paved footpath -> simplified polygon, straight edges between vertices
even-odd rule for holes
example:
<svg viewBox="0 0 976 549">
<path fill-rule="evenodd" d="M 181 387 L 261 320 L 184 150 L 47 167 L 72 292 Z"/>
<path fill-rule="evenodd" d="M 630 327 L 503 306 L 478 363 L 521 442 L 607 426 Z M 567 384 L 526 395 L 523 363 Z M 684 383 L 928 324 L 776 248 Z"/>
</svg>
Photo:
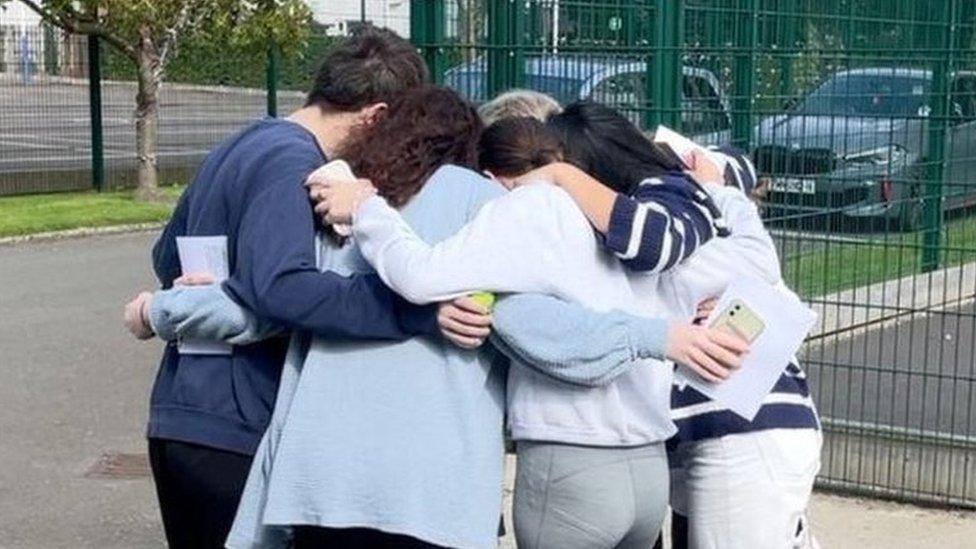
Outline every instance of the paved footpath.
<svg viewBox="0 0 976 549">
<path fill-rule="evenodd" d="M 160 351 L 159 343 L 136 343 L 120 328 L 121 305 L 134 291 L 153 284 L 147 257 L 153 234 L 144 233 L 0 246 L 0 494 L 0 548 L 106 548 L 134 549 L 163 547 L 152 486 L 145 476 L 124 480 L 86 477 L 86 473 L 104 452 L 143 454 L 147 396 Z M 914 549 L 971 547 L 976 531 L 976 514 L 936 511 L 820 495 L 814 505 L 814 521 L 825 549 L 910 547 Z"/>
</svg>

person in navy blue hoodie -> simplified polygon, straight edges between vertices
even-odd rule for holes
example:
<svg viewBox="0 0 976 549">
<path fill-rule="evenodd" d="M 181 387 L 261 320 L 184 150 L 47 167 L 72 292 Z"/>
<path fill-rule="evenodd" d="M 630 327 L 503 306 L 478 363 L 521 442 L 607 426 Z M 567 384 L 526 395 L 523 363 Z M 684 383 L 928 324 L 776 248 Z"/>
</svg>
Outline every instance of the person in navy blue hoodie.
<svg viewBox="0 0 976 549">
<path fill-rule="evenodd" d="M 230 277 L 222 286 L 229 297 L 257 316 L 288 330 L 300 330 L 323 336 L 402 340 L 417 335 L 440 335 L 436 310 L 406 304 L 374 275 L 343 276 L 317 270 L 314 243 L 316 221 L 303 183 L 309 173 L 324 164 L 353 128 L 376 121 L 394 96 L 428 81 L 426 66 L 409 42 L 384 29 L 367 26 L 332 49 L 319 70 L 304 107 L 285 119 L 262 119 L 221 144 L 209 154 L 153 249 L 153 268 L 163 288 L 169 288 L 182 273 L 176 246 L 176 237 L 227 235 Z M 167 345 L 153 390 L 148 428 L 149 455 L 169 547 L 222 547 L 235 515 L 253 455 L 271 416 L 288 339 L 281 337 L 251 345 L 234 347 L 231 355 L 180 355 L 174 345 Z M 468 325 L 445 324 L 444 335 L 458 344 L 480 343 L 487 334 L 487 316 Z M 442 305 L 441 317 L 469 318 L 454 305 Z M 128 308 L 146 314 L 139 297 Z"/>
</svg>

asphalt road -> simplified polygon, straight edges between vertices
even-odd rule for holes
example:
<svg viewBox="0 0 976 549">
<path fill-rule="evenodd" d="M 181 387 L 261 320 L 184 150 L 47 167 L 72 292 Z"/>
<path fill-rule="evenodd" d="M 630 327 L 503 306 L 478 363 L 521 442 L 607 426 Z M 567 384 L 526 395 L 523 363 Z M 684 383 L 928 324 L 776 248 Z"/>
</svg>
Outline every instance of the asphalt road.
<svg viewBox="0 0 976 549">
<path fill-rule="evenodd" d="M 804 362 L 812 381 L 822 415 L 851 420 L 976 437 L 976 305 L 970 304 L 942 312 L 918 313 L 908 321 L 881 327 L 856 337 L 834 338 L 806 345 Z"/>
<path fill-rule="evenodd" d="M 160 353 L 159 343 L 139 344 L 122 332 L 119 307 L 133 291 L 152 282 L 148 265 L 149 234 L 144 234 L 0 247 L 0 433 L 0 548 L 146 548 L 163 546 L 152 486 L 148 478 L 129 480 L 86 479 L 85 473 L 104 452 L 145 453 L 143 434 L 147 411 L 147 397 Z"/>
</svg>

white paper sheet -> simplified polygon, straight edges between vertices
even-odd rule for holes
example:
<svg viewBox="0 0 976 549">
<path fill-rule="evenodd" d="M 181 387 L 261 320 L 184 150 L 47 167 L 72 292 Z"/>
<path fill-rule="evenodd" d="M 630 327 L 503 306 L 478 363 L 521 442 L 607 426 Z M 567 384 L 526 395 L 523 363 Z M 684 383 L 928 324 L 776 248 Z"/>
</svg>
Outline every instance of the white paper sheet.
<svg viewBox="0 0 976 549">
<path fill-rule="evenodd" d="M 220 283 L 229 276 L 229 268 L 227 244 L 227 236 L 206 236 L 204 237 L 177 237 L 176 241 L 183 274 L 202 273 L 210 273 L 214 278 L 216 283 Z M 179 339 L 178 344 L 178 350 L 179 354 L 229 355 L 232 351 L 232 345 L 215 341 L 195 339 Z"/>
<path fill-rule="evenodd" d="M 686 383 L 747 420 L 751 421 L 759 411 L 763 400 L 772 389 L 787 365 L 793 358 L 816 321 L 816 314 L 799 300 L 778 290 L 769 284 L 758 280 L 744 278 L 734 280 L 727 288 L 712 313 L 713 317 L 722 314 L 734 299 L 740 299 L 764 321 L 764 330 L 751 345 L 748 354 L 744 357 L 742 367 L 721 383 L 714 384 L 706 381 L 684 366 L 680 366 L 675 373 L 679 384 Z M 711 316 L 705 324 L 709 324 L 714 320 Z"/>
<path fill-rule="evenodd" d="M 659 125 L 656 129 L 653 138 L 654 142 L 666 144 L 682 161 L 690 155 L 696 149 L 715 162 L 720 173 L 724 173 L 727 162 L 725 155 L 707 149 L 681 134 L 663 125 Z"/>
</svg>

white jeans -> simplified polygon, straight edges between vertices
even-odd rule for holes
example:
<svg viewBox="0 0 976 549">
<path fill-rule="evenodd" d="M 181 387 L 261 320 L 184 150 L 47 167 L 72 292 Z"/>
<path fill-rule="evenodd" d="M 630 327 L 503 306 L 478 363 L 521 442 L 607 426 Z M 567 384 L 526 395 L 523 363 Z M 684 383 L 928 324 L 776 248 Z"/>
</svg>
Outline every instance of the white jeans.
<svg viewBox="0 0 976 549">
<path fill-rule="evenodd" d="M 689 549 L 810 549 L 818 547 L 810 530 L 807 509 L 815 477 L 820 467 L 821 432 L 811 429 L 777 429 L 724 436 L 720 438 L 679 444 L 671 456 L 671 504 L 676 513 L 688 518 Z"/>
</svg>

